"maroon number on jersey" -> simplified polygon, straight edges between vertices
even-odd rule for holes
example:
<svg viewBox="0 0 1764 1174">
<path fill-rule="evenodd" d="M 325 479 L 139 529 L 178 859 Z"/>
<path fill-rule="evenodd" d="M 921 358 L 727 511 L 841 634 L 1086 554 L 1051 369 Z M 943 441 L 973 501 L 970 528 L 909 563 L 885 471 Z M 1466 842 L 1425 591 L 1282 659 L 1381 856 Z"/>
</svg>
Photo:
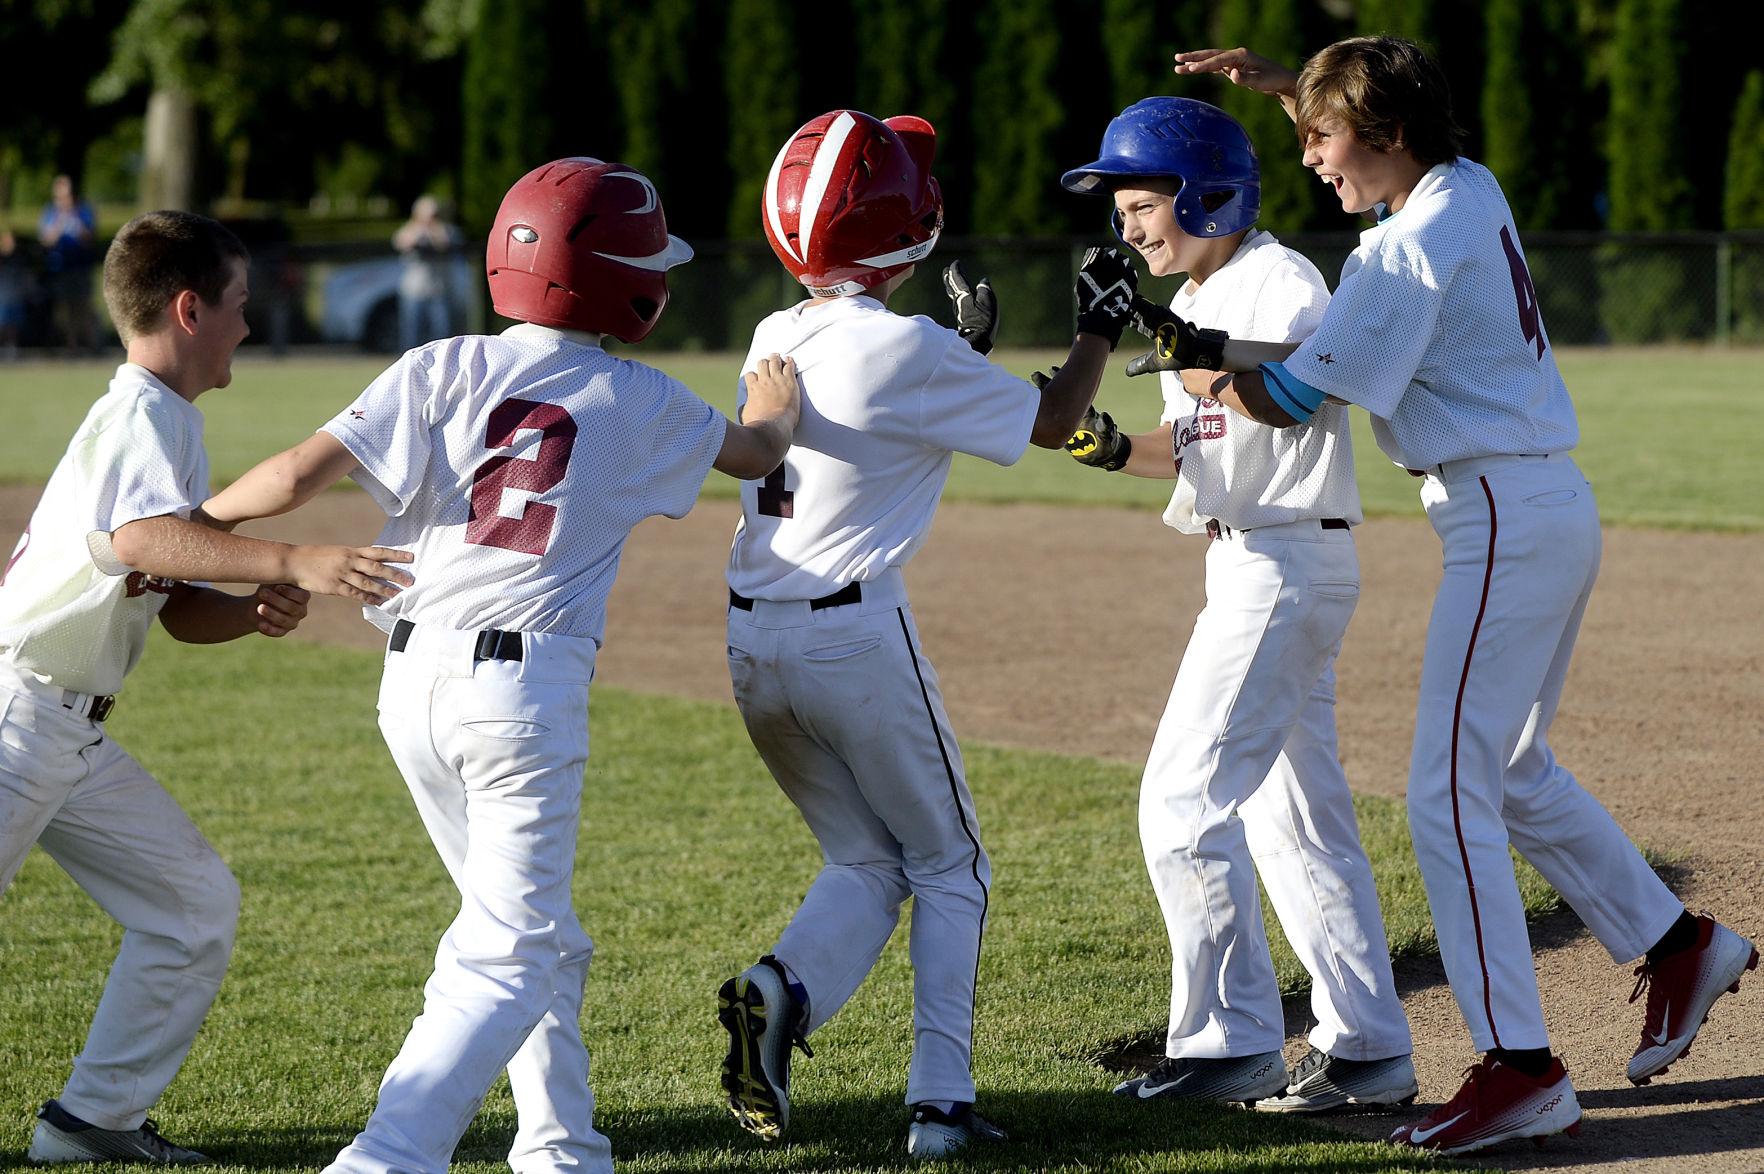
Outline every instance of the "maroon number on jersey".
<svg viewBox="0 0 1764 1174">
<path fill-rule="evenodd" d="M 1525 340 L 1535 344 L 1538 359 L 1542 359 L 1546 346 L 1535 288 L 1524 261 L 1517 248 L 1507 227 L 1503 225 L 1500 230 L 1500 237 L 1508 262 L 1518 304 L 1519 321 Z"/>
<path fill-rule="evenodd" d="M 512 397 L 493 410 L 486 430 L 485 447 L 494 450 L 510 447 L 518 430 L 540 430 L 541 440 L 537 454 L 531 459 L 492 455 L 474 472 L 465 542 L 473 545 L 490 546 L 541 556 L 549 546 L 555 521 L 556 508 L 529 500 L 519 518 L 504 517 L 499 513 L 505 488 L 541 494 L 562 482 L 577 432 L 576 424 L 563 407 Z"/>
<path fill-rule="evenodd" d="M 790 519 L 793 515 L 793 492 L 785 488 L 785 463 L 781 464 L 765 477 L 757 493 L 757 508 L 760 515 Z"/>
</svg>

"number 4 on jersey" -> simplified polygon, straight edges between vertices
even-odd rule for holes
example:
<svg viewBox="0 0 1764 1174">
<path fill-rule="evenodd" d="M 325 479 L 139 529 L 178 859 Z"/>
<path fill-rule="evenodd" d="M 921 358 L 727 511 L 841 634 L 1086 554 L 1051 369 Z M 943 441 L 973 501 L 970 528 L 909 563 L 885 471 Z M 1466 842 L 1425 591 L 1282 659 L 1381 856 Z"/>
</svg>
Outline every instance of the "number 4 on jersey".
<svg viewBox="0 0 1764 1174">
<path fill-rule="evenodd" d="M 757 508 L 760 515 L 790 519 L 793 515 L 793 503 L 794 493 L 786 488 L 786 465 L 781 463 L 765 477 L 757 492 Z"/>
<path fill-rule="evenodd" d="M 1536 344 L 1537 358 L 1542 359 L 1546 346 L 1535 288 L 1524 261 L 1517 248 L 1507 227 L 1503 225 L 1500 230 L 1500 236 L 1508 262 L 1518 304 L 1519 321 L 1525 341 Z"/>
</svg>

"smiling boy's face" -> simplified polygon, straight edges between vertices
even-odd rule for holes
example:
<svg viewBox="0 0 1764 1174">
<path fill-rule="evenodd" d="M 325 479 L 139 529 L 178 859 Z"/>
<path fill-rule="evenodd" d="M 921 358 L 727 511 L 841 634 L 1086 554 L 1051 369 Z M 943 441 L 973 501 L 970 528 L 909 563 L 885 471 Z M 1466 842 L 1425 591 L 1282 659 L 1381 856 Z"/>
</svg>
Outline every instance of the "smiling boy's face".
<svg viewBox="0 0 1764 1174">
<path fill-rule="evenodd" d="M 1163 276 L 1190 271 L 1198 254 L 1207 244 L 1206 240 L 1189 236 L 1176 222 L 1173 199 L 1181 186 L 1181 180 L 1152 177 L 1139 181 L 1144 186 L 1119 188 L 1113 193 L 1121 238 L 1138 253 L 1153 276 Z"/>
</svg>

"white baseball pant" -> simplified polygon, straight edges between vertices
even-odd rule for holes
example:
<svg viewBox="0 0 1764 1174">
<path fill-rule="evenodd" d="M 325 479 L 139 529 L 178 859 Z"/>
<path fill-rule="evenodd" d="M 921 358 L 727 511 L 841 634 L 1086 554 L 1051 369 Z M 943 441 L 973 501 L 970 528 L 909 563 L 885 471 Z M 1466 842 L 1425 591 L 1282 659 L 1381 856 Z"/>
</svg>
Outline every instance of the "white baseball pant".
<svg viewBox="0 0 1764 1174">
<path fill-rule="evenodd" d="M 420 1014 L 382 1080 L 377 1107 L 362 1131 L 328 1169 L 356 1174 L 442 1174 L 498 1072 L 508 1070 L 519 1128 L 507 1160 L 516 1174 L 612 1171 L 610 1142 L 593 1128 L 588 1056 L 578 1026 L 593 945 L 573 911 L 571 891 L 583 779 L 589 752 L 587 705 L 596 647 L 592 639 L 523 633 L 523 660 L 473 660 L 477 634 L 416 625 L 402 651 L 387 653 L 379 700 L 381 730 L 439 853 L 462 897 L 460 911 L 440 942 Z"/>
<path fill-rule="evenodd" d="M 97 724 L 63 707 L 60 688 L 10 681 L 0 687 L 0 892 L 8 886 L 35 842 L 125 931 L 84 1045 L 59 1100 L 66 1111 L 100 1128 L 128 1131 L 139 1128 L 182 1064 L 221 984 L 234 945 L 241 890 L 226 865 L 171 796 Z"/>
<path fill-rule="evenodd" d="M 1173 958 L 1167 1056 L 1209 1058 L 1247 1056 L 1280 1049 L 1284 1042 L 1283 1010 L 1261 915 L 1257 871 L 1290 944 L 1313 979 L 1311 1044 L 1343 1059 L 1368 1060 L 1409 1054 L 1413 1050 L 1406 1016 L 1396 995 L 1380 908 L 1337 751 L 1332 664 L 1359 597 L 1359 569 L 1351 533 L 1310 521 L 1232 532 L 1211 543 L 1206 558 L 1207 602 L 1195 624 L 1150 753 L 1141 789 L 1140 831 L 1149 873 L 1166 922 Z"/>
<path fill-rule="evenodd" d="M 1684 910 L 1604 808 L 1554 758 L 1546 741 L 1599 565 L 1602 541 L 1592 489 L 1569 456 L 1559 456 L 1501 456 L 1453 462 L 1428 470 L 1420 497 L 1442 542 L 1444 568 L 1428 631 L 1408 785 L 1409 822 L 1447 975 L 1477 1051 L 1548 1047 L 1522 903 L 1508 849 L 1514 847 L 1553 885 L 1618 963 L 1643 955 Z"/>
<path fill-rule="evenodd" d="M 862 586 L 862 602 L 817 610 L 808 601 L 754 602 L 750 610 L 731 607 L 728 623 L 728 656 L 734 694 L 755 747 L 818 841 L 825 863 L 772 952 L 809 992 L 809 1032 L 826 1022 L 844 1005 L 871 970 L 897 924 L 902 900 L 913 896 L 909 949 L 914 975 L 914 1040 L 906 1102 L 975 1100 L 971 1066 L 976 978 L 991 877 L 960 755 L 933 670 L 922 652 L 899 570 Z"/>
</svg>

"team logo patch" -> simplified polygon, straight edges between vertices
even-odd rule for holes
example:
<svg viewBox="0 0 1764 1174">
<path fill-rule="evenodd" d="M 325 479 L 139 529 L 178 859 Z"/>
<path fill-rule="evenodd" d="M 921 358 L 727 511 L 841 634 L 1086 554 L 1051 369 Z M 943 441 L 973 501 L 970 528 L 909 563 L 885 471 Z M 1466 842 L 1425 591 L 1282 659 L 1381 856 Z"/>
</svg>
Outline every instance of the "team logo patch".
<svg viewBox="0 0 1764 1174">
<path fill-rule="evenodd" d="M 349 409 L 350 417 L 355 420 L 365 420 L 365 411 L 353 409 Z"/>
<path fill-rule="evenodd" d="M 1332 356 L 1332 352 L 1315 354 L 1316 360 L 1324 364 L 1332 364 L 1334 361 Z"/>
</svg>

